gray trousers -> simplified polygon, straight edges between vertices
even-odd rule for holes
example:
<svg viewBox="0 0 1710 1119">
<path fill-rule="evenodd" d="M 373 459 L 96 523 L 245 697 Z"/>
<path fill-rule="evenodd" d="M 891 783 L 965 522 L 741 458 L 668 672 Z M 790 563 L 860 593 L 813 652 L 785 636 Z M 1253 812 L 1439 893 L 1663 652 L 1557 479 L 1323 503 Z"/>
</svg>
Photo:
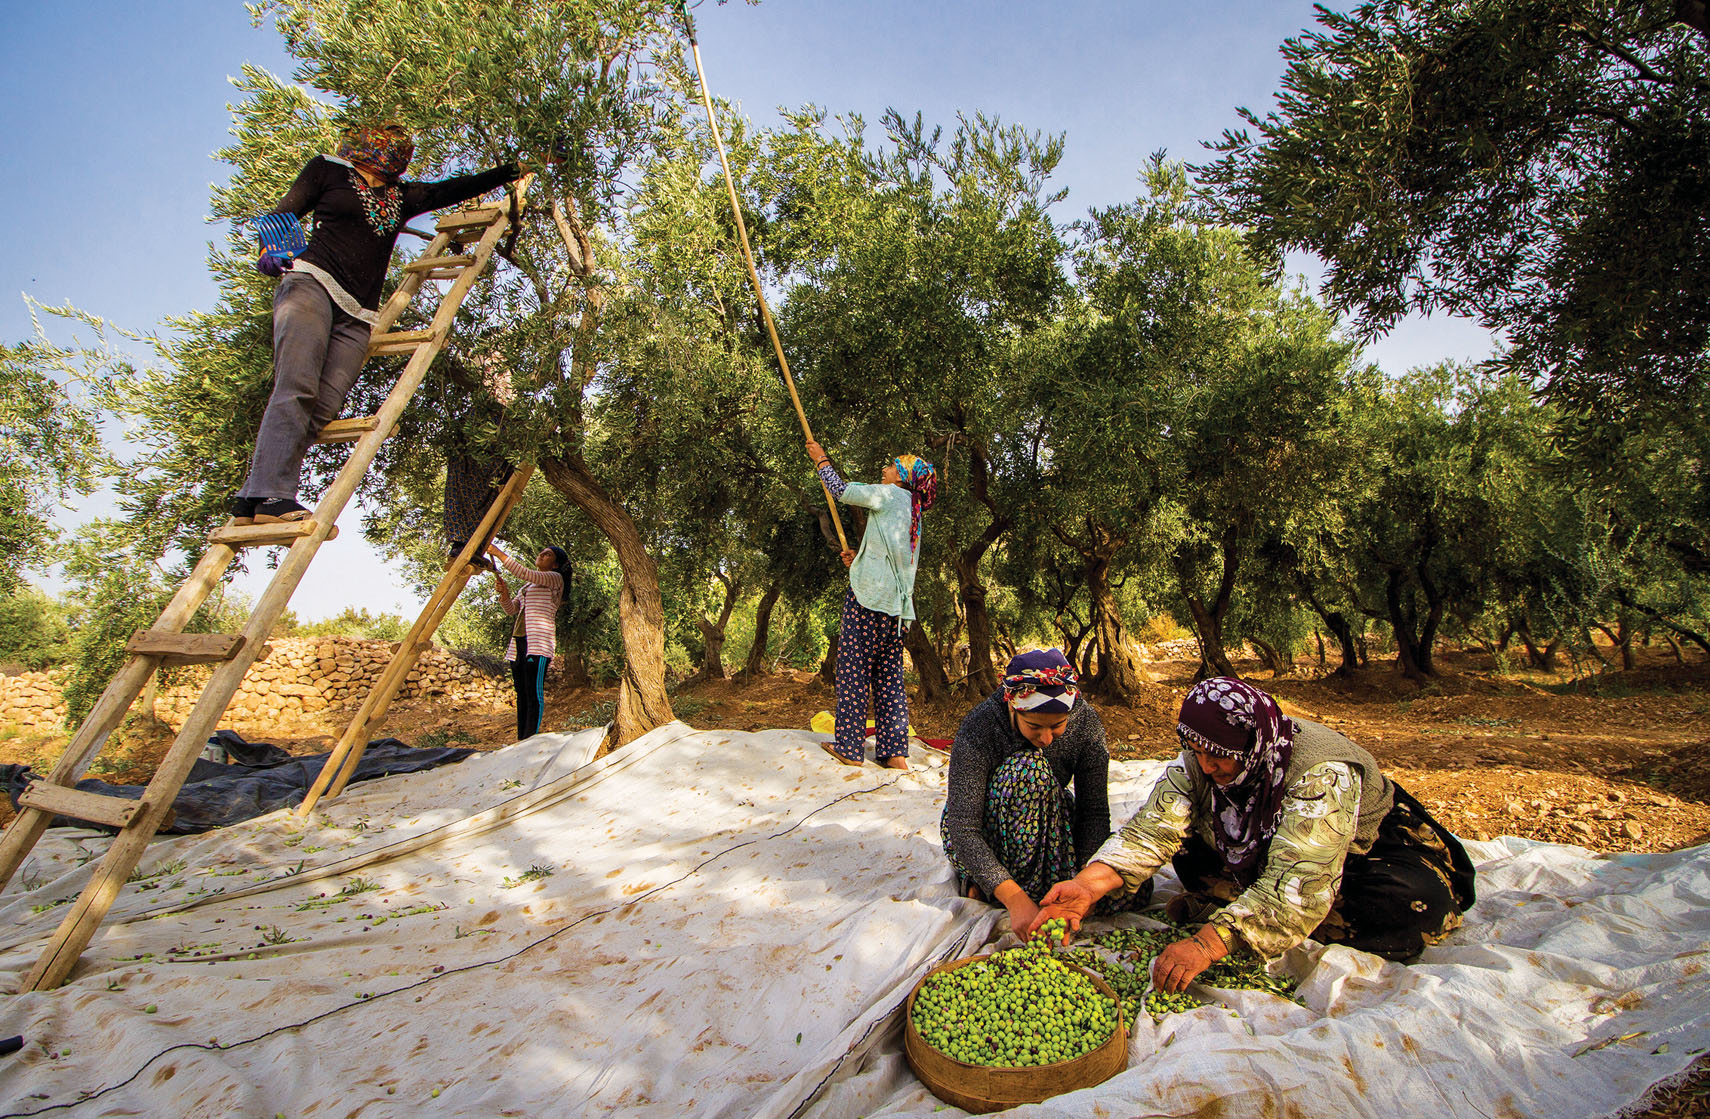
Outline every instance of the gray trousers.
<svg viewBox="0 0 1710 1119">
<path fill-rule="evenodd" d="M 337 416 L 365 361 L 371 327 L 337 308 L 317 280 L 306 274 L 286 273 L 276 291 L 273 314 L 274 346 L 274 385 L 259 429 L 251 470 L 238 495 L 258 499 L 296 498 L 302 458 L 318 431 Z"/>
</svg>

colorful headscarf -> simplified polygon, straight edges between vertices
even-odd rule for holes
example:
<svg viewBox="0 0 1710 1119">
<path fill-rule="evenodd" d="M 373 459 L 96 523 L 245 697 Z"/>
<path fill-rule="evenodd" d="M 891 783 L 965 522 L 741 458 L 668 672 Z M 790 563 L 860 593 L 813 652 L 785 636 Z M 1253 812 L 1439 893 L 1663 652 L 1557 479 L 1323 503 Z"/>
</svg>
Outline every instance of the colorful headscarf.
<svg viewBox="0 0 1710 1119">
<path fill-rule="evenodd" d="M 1014 710 L 1042 714 L 1058 714 L 1070 712 L 1079 695 L 1078 675 L 1062 653 L 1054 648 L 1023 653 L 1011 659 L 1006 669 L 1002 684 L 1008 705 Z"/>
<path fill-rule="evenodd" d="M 413 155 L 414 145 L 410 134 L 401 125 L 389 123 L 382 125 L 351 128 L 344 133 L 337 151 L 338 157 L 346 162 L 363 167 L 394 182 L 401 177 Z"/>
<path fill-rule="evenodd" d="M 893 462 L 899 474 L 899 481 L 911 492 L 911 514 L 910 537 L 911 550 L 918 551 L 922 514 L 934 505 L 937 494 L 936 470 L 931 463 L 912 454 L 904 454 L 894 458 Z"/>
<path fill-rule="evenodd" d="M 1295 726 L 1268 694 L 1235 678 L 1215 677 L 1196 684 L 1184 699 L 1178 718 L 1178 735 L 1183 741 L 1218 757 L 1238 759 L 1244 764 L 1234 780 L 1227 786 L 1212 785 L 1214 846 L 1223 857 L 1232 876 L 1245 887 L 1257 878 L 1263 846 L 1274 836 L 1281 819 L 1287 772 L 1292 756 Z"/>
</svg>

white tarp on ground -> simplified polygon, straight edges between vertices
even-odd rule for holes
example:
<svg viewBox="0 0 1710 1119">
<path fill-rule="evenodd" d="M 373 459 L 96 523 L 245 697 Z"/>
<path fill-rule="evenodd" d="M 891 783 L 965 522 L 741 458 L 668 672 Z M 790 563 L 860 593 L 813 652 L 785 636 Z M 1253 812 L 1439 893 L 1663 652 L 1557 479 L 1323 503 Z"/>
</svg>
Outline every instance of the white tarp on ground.
<svg viewBox="0 0 1710 1119">
<path fill-rule="evenodd" d="M 219 832 L 157 843 L 64 988 L 12 995 L 90 871 L 78 861 L 106 844 L 83 833 L 52 832 L 0 899 L 0 1036 L 22 1033 L 25 1050 L 0 1060 L 0 1105 L 8 1115 L 291 1116 L 805 1115 L 820 1119 L 949 1114 L 911 1075 L 901 1057 L 899 1003 L 924 969 L 977 949 L 999 931 L 998 910 L 957 898 L 937 841 L 946 759 L 917 750 L 913 772 L 831 766 L 807 732 L 697 732 L 675 723 L 596 763 L 587 762 L 598 732 L 539 738 L 441 770 L 367 783 L 303 822 L 284 812 Z M 1608 857 L 1515 839 L 1474 845 L 1481 898 L 1462 931 L 1408 968 L 1337 948 L 1294 954 L 1306 1007 L 1248 995 L 1241 1016 L 1213 1006 L 1137 1030 L 1127 1073 L 1017 1115 L 1599 1116 L 1622 1109 L 1710 1044 L 1710 847 L 1666 855 Z M 1111 797 L 1118 812 L 1139 802 L 1160 763 L 1114 765 Z"/>
</svg>

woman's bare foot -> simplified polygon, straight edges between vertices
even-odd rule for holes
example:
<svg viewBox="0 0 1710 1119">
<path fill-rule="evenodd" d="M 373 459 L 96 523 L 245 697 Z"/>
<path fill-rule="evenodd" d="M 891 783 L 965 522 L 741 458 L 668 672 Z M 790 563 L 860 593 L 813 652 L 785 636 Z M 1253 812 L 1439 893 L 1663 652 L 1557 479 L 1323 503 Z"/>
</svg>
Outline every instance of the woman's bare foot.
<svg viewBox="0 0 1710 1119">
<path fill-rule="evenodd" d="M 907 756 L 892 756 L 879 761 L 879 764 L 887 768 L 906 770 L 910 769 Z"/>
<path fill-rule="evenodd" d="M 821 743 L 821 748 L 835 760 L 844 765 L 858 767 L 864 765 L 864 759 L 852 760 L 845 758 L 836 751 L 833 744 L 829 743 Z"/>
</svg>

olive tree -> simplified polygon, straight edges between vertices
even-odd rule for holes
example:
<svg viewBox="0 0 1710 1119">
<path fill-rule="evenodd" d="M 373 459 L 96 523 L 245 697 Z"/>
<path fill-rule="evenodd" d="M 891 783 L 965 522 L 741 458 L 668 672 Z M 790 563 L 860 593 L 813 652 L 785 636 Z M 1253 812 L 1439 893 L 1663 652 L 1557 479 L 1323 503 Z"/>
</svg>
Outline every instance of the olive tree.
<svg viewBox="0 0 1710 1119">
<path fill-rule="evenodd" d="M 938 662 L 953 658 L 959 632 L 968 642 L 965 694 L 984 695 L 997 687 L 986 578 L 988 557 L 1014 524 L 1013 508 L 1032 477 L 1025 439 L 1036 369 L 1017 359 L 1027 337 L 1048 327 L 1064 291 L 1063 245 L 1047 210 L 1058 197 L 1047 186 L 1062 153 L 1062 141 L 976 115 L 945 131 L 892 111 L 883 118 L 884 144 L 869 149 L 859 119 L 844 120 L 844 134 L 832 135 L 823 113 L 803 111 L 774 145 L 781 183 L 776 204 L 780 265 L 791 285 L 781 316 L 788 345 L 799 358 L 804 393 L 828 434 L 825 441 L 855 480 L 867 480 L 893 455 L 911 451 L 936 462 L 940 491 L 923 543 L 916 604 L 922 622 L 910 636 L 910 647 L 929 699 L 950 682 Z"/>
<path fill-rule="evenodd" d="M 1242 110 L 1247 127 L 1226 133 L 1202 174 L 1228 212 L 1263 247 L 1312 251 L 1328 264 L 1322 291 L 1333 309 L 1351 312 L 1366 333 L 1382 333 L 1409 312 L 1445 310 L 1471 317 L 1509 340 L 1500 362 L 1541 386 L 1559 410 L 1560 436 L 1588 487 L 1629 478 L 1638 488 L 1617 504 L 1646 505 L 1652 497 L 1639 469 L 1659 432 L 1686 464 L 1656 537 L 1687 575 L 1710 575 L 1710 497 L 1705 402 L 1710 390 L 1710 209 L 1710 34 L 1702 0 L 1477 0 L 1461 3 L 1379 0 L 1342 12 L 1319 8 L 1320 27 L 1283 43 L 1287 66 L 1275 106 L 1265 114 Z"/>
<path fill-rule="evenodd" d="M 92 493 L 110 459 L 102 447 L 96 422 L 98 397 L 105 394 L 111 376 L 122 374 L 106 345 L 79 353 L 49 343 L 44 336 L 15 346 L 0 345 L 0 595 L 8 595 L 19 587 L 22 572 L 47 560 L 57 535 L 51 519 L 56 509 L 72 496 Z"/>
<path fill-rule="evenodd" d="M 330 148 L 342 123 L 359 120 L 396 119 L 418 138 L 412 177 L 429 178 L 519 158 L 538 164 L 540 174 L 515 236 L 500 248 L 504 262 L 471 292 L 432 384 L 448 385 L 462 406 L 450 415 L 417 402 L 404 423 L 414 443 L 444 449 L 471 444 L 515 462 L 528 461 L 603 534 L 624 573 L 618 603 L 625 654 L 615 725 L 619 742 L 670 719 L 663 660 L 664 613 L 654 558 L 625 502 L 624 483 L 588 454 L 605 414 L 608 382 L 628 340 L 608 319 L 626 319 L 625 249 L 634 185 L 665 131 L 691 107 L 676 5 L 646 0 L 578 0 L 574 2 L 453 0 L 426 6 L 394 0 L 358 4 L 275 0 L 257 6 L 257 20 L 271 19 L 300 63 L 293 86 L 252 68 L 243 73 L 233 143 L 222 155 L 234 165 L 231 183 L 214 191 L 215 216 L 236 220 L 271 207 L 307 157 Z M 161 366 L 136 379 L 128 401 L 149 448 L 124 498 L 132 525 L 155 536 L 156 554 L 175 544 L 188 549 L 216 518 L 241 472 L 269 384 L 267 288 L 247 267 L 253 244 L 237 233 L 212 251 L 210 265 L 223 281 L 218 307 L 178 321 L 179 335 L 161 345 Z M 382 455 L 362 494 L 384 505 L 389 472 L 423 467 L 399 442 Z M 307 464 L 311 490 L 339 463 L 337 451 L 320 451 Z M 385 385 L 368 378 L 353 393 L 352 408 L 372 404 Z"/>
</svg>

